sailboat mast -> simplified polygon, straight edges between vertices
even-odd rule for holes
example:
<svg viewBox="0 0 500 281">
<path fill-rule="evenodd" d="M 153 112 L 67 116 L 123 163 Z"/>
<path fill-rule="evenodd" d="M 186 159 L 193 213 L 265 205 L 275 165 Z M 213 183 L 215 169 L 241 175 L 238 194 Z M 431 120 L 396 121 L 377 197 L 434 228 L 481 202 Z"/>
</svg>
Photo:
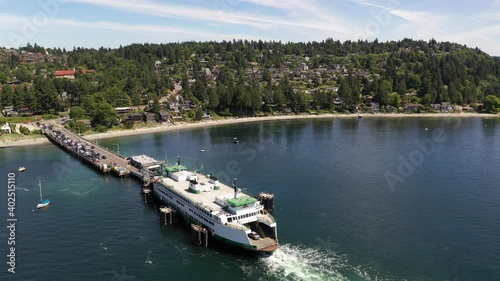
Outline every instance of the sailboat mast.
<svg viewBox="0 0 500 281">
<path fill-rule="evenodd" d="M 41 182 L 39 179 L 39 183 L 40 197 L 40 201 L 42 201 L 42 193 L 41 186 Z"/>
</svg>

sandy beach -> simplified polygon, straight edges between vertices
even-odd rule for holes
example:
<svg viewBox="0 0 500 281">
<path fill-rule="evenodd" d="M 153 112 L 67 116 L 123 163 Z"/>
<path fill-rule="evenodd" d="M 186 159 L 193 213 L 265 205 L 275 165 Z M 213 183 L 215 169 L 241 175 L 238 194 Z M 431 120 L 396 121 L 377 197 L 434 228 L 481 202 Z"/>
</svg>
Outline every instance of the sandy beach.
<svg viewBox="0 0 500 281">
<path fill-rule="evenodd" d="M 183 122 L 174 125 L 170 124 L 166 125 L 160 125 L 148 128 L 139 128 L 135 129 L 110 131 L 103 133 L 85 135 L 84 138 L 91 140 L 118 137 L 144 134 L 153 133 L 196 128 L 227 125 L 231 125 L 243 123 L 267 121 L 289 120 L 298 119 L 354 118 L 358 118 L 358 114 L 335 114 L 305 115 L 294 115 L 274 116 L 256 117 L 232 118 L 217 120 L 209 120 L 191 123 Z M 479 118 L 500 118 L 500 115 L 496 114 L 464 113 L 431 113 L 409 114 L 390 114 L 378 113 L 376 114 L 359 114 L 363 118 L 468 118 L 472 117 Z M 50 143 L 46 138 L 27 138 L 10 141 L 0 140 L 0 148 L 16 146 L 26 146 Z"/>
</svg>

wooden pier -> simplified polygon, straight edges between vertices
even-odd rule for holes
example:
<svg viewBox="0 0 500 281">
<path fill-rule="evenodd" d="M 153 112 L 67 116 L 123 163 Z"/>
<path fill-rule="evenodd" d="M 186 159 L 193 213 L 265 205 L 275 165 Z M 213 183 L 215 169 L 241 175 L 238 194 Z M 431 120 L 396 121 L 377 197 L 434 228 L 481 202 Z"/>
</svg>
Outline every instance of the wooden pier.
<svg viewBox="0 0 500 281">
<path fill-rule="evenodd" d="M 112 173 L 120 177 L 125 177 L 132 176 L 146 184 L 149 184 L 152 175 L 150 170 L 146 167 L 138 167 L 131 165 L 129 160 L 123 156 L 111 151 L 68 130 L 62 126 L 54 123 L 45 124 L 44 135 L 53 143 L 102 173 Z M 159 161 L 156 163 L 160 166 L 166 163 L 166 161 Z"/>
</svg>

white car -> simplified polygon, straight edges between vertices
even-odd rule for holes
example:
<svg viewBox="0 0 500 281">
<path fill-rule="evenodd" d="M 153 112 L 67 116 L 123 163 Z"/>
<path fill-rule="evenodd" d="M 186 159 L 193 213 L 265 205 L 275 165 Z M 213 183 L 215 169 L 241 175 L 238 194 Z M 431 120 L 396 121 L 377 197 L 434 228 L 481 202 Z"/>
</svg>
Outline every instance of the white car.
<svg viewBox="0 0 500 281">
<path fill-rule="evenodd" d="M 261 238 L 258 233 L 257 233 L 254 231 L 253 231 L 248 235 L 251 239 L 255 240 L 259 240 Z"/>
</svg>

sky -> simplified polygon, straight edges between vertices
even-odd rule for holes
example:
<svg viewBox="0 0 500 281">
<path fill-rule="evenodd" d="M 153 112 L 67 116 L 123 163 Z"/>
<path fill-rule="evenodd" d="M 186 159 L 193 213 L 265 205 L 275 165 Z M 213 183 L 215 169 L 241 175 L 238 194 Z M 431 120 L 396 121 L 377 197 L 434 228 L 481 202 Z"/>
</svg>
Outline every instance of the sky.
<svg viewBox="0 0 500 281">
<path fill-rule="evenodd" d="M 434 38 L 438 41 L 450 41 L 481 49 L 491 55 L 500 56 L 500 0 L 460 0 L 456 1 L 416 0 L 183 0 L 0 0 L 0 46 L 7 47 L 25 46 L 27 42 L 47 47 L 57 47 L 69 49 L 75 47 L 116 47 L 133 43 L 159 43 L 191 41 L 217 41 L 239 39 L 296 42 L 319 41 L 331 38 L 342 41 L 363 39 L 384 41 L 408 38 L 428 40 Z"/>
</svg>

